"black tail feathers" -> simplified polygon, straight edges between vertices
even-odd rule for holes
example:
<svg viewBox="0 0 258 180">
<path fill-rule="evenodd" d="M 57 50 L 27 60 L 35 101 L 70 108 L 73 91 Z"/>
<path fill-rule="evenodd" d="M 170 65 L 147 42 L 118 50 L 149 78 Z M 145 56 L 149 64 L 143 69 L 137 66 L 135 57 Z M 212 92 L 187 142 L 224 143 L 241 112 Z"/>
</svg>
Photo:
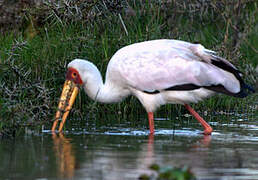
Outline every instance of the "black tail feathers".
<svg viewBox="0 0 258 180">
<path fill-rule="evenodd" d="M 252 93 L 255 93 L 254 87 L 253 89 L 252 87 L 248 85 L 243 82 L 241 84 L 241 89 L 239 93 L 233 95 L 236 97 L 243 98 L 247 96 Z"/>
</svg>

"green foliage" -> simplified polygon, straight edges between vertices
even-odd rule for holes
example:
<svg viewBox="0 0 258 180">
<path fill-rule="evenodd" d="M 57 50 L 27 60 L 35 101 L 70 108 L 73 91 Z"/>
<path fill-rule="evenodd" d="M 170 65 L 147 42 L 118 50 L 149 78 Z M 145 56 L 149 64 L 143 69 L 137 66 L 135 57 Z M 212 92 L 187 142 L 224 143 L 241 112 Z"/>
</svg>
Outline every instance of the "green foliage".
<svg viewBox="0 0 258 180">
<path fill-rule="evenodd" d="M 152 164 L 149 168 L 157 173 L 157 177 L 154 179 L 161 180 L 192 180 L 196 179 L 194 175 L 190 170 L 190 169 L 186 167 L 180 168 L 178 168 L 170 166 L 164 166 L 160 167 L 160 166 L 156 164 Z M 149 176 L 145 174 L 144 174 L 140 176 L 139 179 L 144 180 L 146 180 L 153 179 L 152 176 L 153 175 Z"/>
</svg>

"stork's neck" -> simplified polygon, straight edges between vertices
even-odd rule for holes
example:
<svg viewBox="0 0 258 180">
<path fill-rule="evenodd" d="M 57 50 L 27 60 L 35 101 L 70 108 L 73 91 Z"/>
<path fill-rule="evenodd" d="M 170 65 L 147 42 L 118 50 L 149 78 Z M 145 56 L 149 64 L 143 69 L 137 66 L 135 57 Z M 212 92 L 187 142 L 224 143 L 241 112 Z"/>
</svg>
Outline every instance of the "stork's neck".
<svg viewBox="0 0 258 180">
<path fill-rule="evenodd" d="M 106 81 L 104 85 L 103 81 L 102 76 L 97 68 L 92 68 L 94 69 L 88 77 L 85 84 L 84 85 L 84 89 L 86 93 L 89 97 L 95 101 L 101 102 L 104 103 L 109 103 L 118 102 L 122 100 L 125 95 L 126 94 L 123 94 L 121 90 L 113 84 L 109 82 Z"/>
</svg>

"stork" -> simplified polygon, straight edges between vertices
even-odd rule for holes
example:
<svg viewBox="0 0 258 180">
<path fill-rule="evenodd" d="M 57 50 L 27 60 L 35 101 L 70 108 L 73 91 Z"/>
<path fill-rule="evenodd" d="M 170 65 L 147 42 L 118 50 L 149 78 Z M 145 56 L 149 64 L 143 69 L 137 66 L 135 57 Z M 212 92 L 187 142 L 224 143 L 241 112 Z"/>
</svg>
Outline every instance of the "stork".
<svg viewBox="0 0 258 180">
<path fill-rule="evenodd" d="M 60 118 L 61 120 L 58 132 L 62 131 L 63 126 L 78 93 L 80 85 L 82 86 L 89 97 L 94 100 L 103 103 L 112 103 L 119 102 L 130 95 L 136 96 L 148 113 L 150 135 L 154 133 L 154 113 L 161 105 L 168 104 L 182 104 L 201 124 L 204 128 L 203 134 L 208 135 L 212 134 L 213 128 L 188 104 L 196 103 L 217 93 L 220 93 L 235 97 L 244 98 L 251 92 L 255 91 L 243 81 L 242 74 L 237 68 L 224 58 L 217 56 L 215 52 L 207 49 L 200 44 L 195 44 L 179 40 L 160 39 L 131 44 L 120 49 L 115 53 L 109 62 L 107 68 L 104 82 L 98 69 L 94 64 L 89 61 L 80 59 L 75 59 L 68 64 L 68 70 L 66 75 L 66 79 L 56 114 L 56 118 L 51 129 L 54 132 Z"/>
</svg>

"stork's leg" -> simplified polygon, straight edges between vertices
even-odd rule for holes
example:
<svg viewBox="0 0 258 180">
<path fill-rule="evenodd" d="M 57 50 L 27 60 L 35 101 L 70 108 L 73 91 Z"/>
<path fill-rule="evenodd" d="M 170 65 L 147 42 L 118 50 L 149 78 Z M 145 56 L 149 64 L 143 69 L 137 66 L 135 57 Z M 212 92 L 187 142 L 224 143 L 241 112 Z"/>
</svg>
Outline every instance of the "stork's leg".
<svg viewBox="0 0 258 180">
<path fill-rule="evenodd" d="M 204 128 L 204 132 L 202 133 L 205 135 L 209 135 L 211 134 L 213 130 L 211 126 L 197 113 L 194 109 L 192 109 L 190 105 L 186 104 L 185 105 L 186 109 L 199 121 Z"/>
<path fill-rule="evenodd" d="M 148 112 L 149 127 L 150 133 L 150 134 L 154 134 L 154 117 L 153 112 Z"/>
</svg>

